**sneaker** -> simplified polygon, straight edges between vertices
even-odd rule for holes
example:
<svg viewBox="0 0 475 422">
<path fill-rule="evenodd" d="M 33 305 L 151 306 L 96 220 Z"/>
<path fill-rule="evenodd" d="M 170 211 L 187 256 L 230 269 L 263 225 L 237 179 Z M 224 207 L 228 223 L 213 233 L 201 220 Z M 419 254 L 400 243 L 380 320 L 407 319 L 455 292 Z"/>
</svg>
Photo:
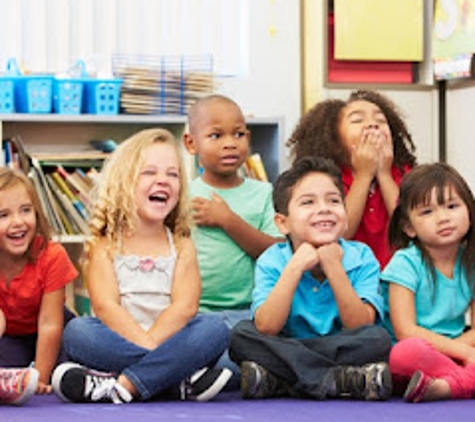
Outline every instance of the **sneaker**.
<svg viewBox="0 0 475 422">
<path fill-rule="evenodd" d="M 241 394 L 244 399 L 258 399 L 276 397 L 283 397 L 290 396 L 290 384 L 274 375 L 265 368 L 254 362 L 250 361 L 243 361 L 241 365 Z"/>
<path fill-rule="evenodd" d="M 31 368 L 0 368 L 0 403 L 5 404 L 12 404 L 19 405 L 24 403 L 30 399 L 33 394 L 35 394 L 38 382 L 39 374 L 38 370 Z"/>
<path fill-rule="evenodd" d="M 180 399 L 183 400 L 204 401 L 208 401 L 214 398 L 225 386 L 232 376 L 232 371 L 226 368 L 218 369 L 202 368 L 202 369 L 193 374 L 190 378 L 185 380 L 180 383 Z"/>
<path fill-rule="evenodd" d="M 417 403 L 425 400 L 425 394 L 429 387 L 435 380 L 420 371 L 416 371 L 411 378 L 404 394 L 404 400 L 413 403 Z"/>
<path fill-rule="evenodd" d="M 132 395 L 122 386 L 117 381 L 115 376 L 110 373 L 95 371 L 75 363 L 63 363 L 54 370 L 52 377 L 52 385 L 55 392 L 63 401 L 68 402 L 82 403 L 99 402 L 111 402 L 115 404 L 127 403 L 132 401 Z"/>
<path fill-rule="evenodd" d="M 369 401 L 378 400 L 386 400 L 390 398 L 392 391 L 392 384 L 391 375 L 387 363 L 382 362 L 378 363 L 372 363 L 361 366 L 344 366 L 336 368 L 335 372 L 336 386 L 336 396 L 360 399 Z"/>
</svg>

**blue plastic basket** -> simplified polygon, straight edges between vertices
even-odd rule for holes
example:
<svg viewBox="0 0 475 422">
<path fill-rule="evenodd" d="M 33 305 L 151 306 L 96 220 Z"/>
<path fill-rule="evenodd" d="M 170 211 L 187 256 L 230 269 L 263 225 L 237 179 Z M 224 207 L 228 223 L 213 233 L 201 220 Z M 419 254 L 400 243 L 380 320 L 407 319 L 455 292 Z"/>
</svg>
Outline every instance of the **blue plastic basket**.
<svg viewBox="0 0 475 422">
<path fill-rule="evenodd" d="M 22 75 L 18 67 L 15 59 L 11 58 L 7 64 L 7 73 L 14 83 L 14 106 L 15 112 L 26 113 L 50 113 L 52 109 L 52 87 L 53 79 L 52 75 L 46 74 Z"/>
<path fill-rule="evenodd" d="M 85 81 L 84 85 L 85 87 L 83 105 L 83 111 L 87 113 L 111 115 L 118 114 L 120 101 L 120 91 L 122 80 L 120 79 L 90 79 Z"/>
<path fill-rule="evenodd" d="M 15 95 L 16 111 L 20 113 L 50 113 L 52 110 L 52 93 L 53 77 L 50 75 L 32 75 L 30 76 L 19 76 L 15 82 Z"/>
<path fill-rule="evenodd" d="M 14 113 L 15 111 L 14 83 L 14 78 L 6 76 L 0 76 L 0 113 Z"/>
<path fill-rule="evenodd" d="M 62 114 L 80 114 L 82 110 L 82 106 L 84 85 L 84 79 L 65 79 L 55 78 L 53 86 L 53 109 L 55 113 Z"/>
</svg>

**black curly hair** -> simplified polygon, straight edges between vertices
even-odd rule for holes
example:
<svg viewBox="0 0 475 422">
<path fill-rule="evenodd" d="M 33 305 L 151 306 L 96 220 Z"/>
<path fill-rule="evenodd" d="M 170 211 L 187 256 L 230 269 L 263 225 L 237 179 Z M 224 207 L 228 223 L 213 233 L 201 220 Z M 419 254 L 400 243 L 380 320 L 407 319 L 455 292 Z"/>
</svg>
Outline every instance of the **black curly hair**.
<svg viewBox="0 0 475 422">
<path fill-rule="evenodd" d="M 319 156 L 331 159 L 340 167 L 347 164 L 347 153 L 338 133 L 338 125 L 342 109 L 348 104 L 355 101 L 368 101 L 378 106 L 386 117 L 392 136 L 394 148 L 394 165 L 399 168 L 407 165 L 411 167 L 416 166 L 415 146 L 402 114 L 396 105 L 386 97 L 375 91 L 360 90 L 352 92 L 346 101 L 338 99 L 329 99 L 318 103 L 305 114 L 301 118 L 286 144 L 290 149 L 292 161 L 295 161 L 305 156 Z"/>
</svg>

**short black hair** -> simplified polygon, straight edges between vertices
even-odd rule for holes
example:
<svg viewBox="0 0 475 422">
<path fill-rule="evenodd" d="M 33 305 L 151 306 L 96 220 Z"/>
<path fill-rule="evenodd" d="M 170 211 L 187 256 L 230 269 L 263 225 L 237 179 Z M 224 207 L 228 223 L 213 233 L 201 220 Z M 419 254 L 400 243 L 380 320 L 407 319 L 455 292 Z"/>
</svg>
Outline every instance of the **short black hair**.
<svg viewBox="0 0 475 422">
<path fill-rule="evenodd" d="M 273 188 L 273 204 L 276 212 L 284 215 L 288 215 L 288 207 L 294 187 L 307 175 L 311 173 L 322 173 L 328 175 L 334 182 L 341 194 L 342 198 L 344 197 L 344 189 L 341 177 L 341 171 L 332 160 L 320 157 L 308 156 L 300 159 L 295 162 L 290 169 L 282 173 L 275 182 Z"/>
</svg>

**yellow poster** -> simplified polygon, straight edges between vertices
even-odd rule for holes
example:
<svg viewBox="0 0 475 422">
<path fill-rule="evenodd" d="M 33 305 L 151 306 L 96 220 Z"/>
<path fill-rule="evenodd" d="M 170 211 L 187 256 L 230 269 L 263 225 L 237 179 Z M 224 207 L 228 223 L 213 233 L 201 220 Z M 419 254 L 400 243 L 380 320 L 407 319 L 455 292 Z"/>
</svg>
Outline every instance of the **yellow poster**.
<svg viewBox="0 0 475 422">
<path fill-rule="evenodd" d="M 334 0 L 335 32 L 335 58 L 342 60 L 400 61 L 423 61 L 423 0 Z"/>
</svg>

